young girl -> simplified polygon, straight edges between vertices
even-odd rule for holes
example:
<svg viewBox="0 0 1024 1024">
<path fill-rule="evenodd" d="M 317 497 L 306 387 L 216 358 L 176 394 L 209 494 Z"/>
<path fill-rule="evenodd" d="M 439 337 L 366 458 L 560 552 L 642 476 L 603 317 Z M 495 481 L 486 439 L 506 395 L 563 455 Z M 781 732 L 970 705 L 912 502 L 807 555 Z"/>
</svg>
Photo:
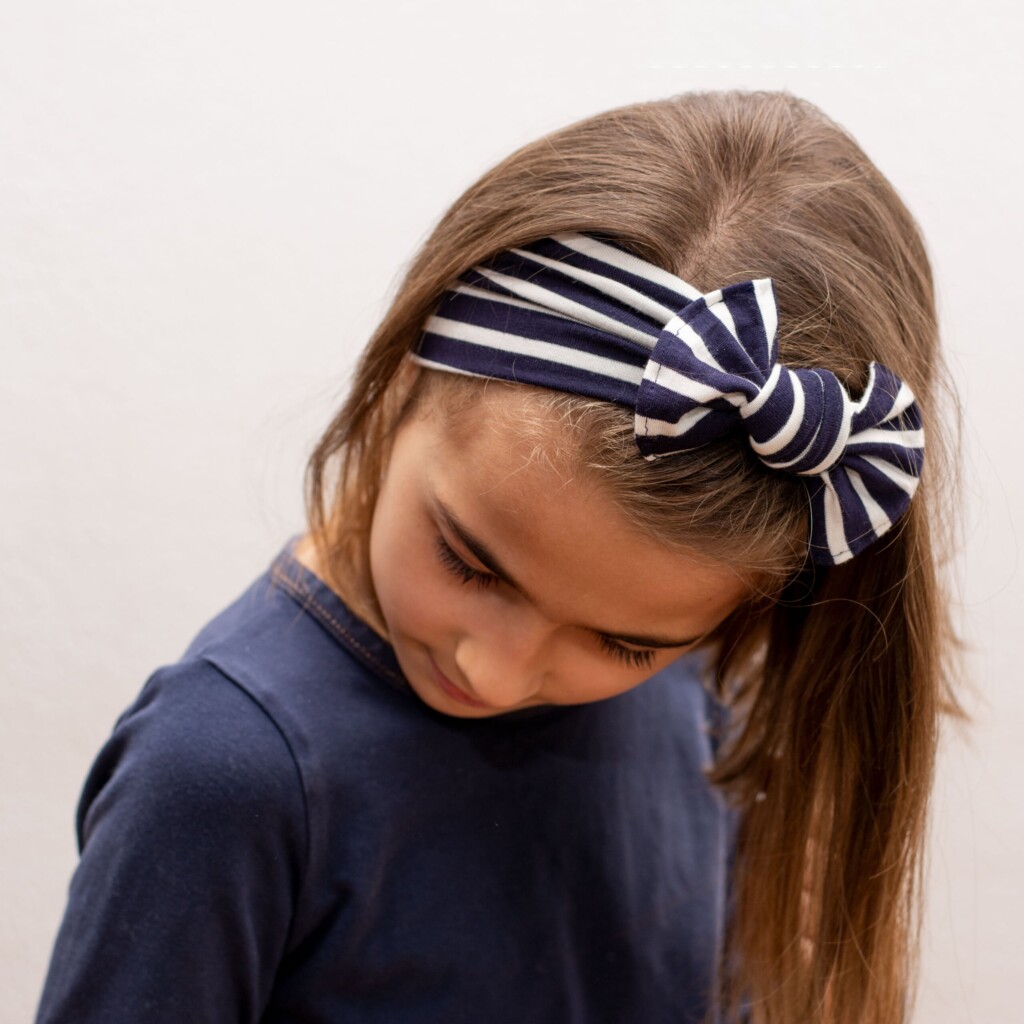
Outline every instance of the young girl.
<svg viewBox="0 0 1024 1024">
<path fill-rule="evenodd" d="M 316 447 L 308 468 L 309 527 L 235 603 L 206 627 L 177 664 L 158 670 L 117 725 L 87 779 L 77 819 L 82 853 L 39 1010 L 39 1022 L 448 1022 L 615 1024 L 748 1019 L 755 1022 L 899 1022 L 908 1013 L 922 844 L 950 635 L 936 561 L 944 453 L 936 403 L 942 379 L 930 269 L 918 229 L 896 193 L 848 135 L 813 106 L 784 93 L 694 93 L 596 115 L 522 148 L 485 175 L 453 205 L 421 249 L 363 357 L 351 395 Z"/>
</svg>

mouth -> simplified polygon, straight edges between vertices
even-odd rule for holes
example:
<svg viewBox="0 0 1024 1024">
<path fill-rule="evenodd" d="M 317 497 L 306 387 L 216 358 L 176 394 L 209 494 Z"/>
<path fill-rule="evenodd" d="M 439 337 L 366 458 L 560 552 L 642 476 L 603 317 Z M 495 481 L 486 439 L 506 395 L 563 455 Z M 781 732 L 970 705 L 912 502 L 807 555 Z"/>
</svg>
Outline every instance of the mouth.
<svg viewBox="0 0 1024 1024">
<path fill-rule="evenodd" d="M 430 661 L 435 677 L 435 682 L 446 696 L 466 706 L 476 708 L 489 708 L 490 706 L 471 697 L 450 680 L 442 673 L 431 655 Z"/>
</svg>

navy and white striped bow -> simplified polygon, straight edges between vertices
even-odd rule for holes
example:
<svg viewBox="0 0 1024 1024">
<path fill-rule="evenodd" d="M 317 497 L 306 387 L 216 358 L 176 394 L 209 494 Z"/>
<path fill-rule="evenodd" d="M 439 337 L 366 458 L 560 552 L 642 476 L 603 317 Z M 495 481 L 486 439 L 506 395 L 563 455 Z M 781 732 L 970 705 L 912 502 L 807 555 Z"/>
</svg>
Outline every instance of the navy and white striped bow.
<svg viewBox="0 0 1024 1024">
<path fill-rule="evenodd" d="M 819 563 L 834 564 L 847 561 L 889 530 L 908 508 L 923 464 L 923 439 L 919 412 L 911 390 L 883 365 L 870 363 L 868 385 L 856 402 L 833 373 L 821 368 L 792 370 L 777 362 L 777 309 L 770 279 L 743 281 L 704 295 L 679 278 L 639 258 L 606 239 L 584 234 L 562 234 L 501 253 L 462 275 L 425 326 L 413 358 L 436 369 L 538 385 L 614 402 L 634 409 L 637 447 L 650 460 L 700 447 L 744 426 L 756 455 L 770 468 L 804 476 L 810 493 L 810 554 Z"/>
</svg>

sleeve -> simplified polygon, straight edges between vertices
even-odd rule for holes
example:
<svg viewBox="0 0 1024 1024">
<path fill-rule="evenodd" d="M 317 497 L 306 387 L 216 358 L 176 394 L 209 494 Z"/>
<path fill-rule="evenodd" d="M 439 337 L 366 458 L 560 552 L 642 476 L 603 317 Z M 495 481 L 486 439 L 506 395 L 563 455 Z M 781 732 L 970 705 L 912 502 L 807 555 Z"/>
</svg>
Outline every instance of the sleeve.
<svg viewBox="0 0 1024 1024">
<path fill-rule="evenodd" d="M 78 812 L 78 838 L 81 854 L 41 998 L 36 1024 L 133 1024 L 250 1022 L 260 1020 L 285 948 L 306 858 L 307 826 L 301 780 L 291 750 L 277 726 L 250 696 L 205 661 L 161 670 L 151 678 L 136 703 L 122 716 L 87 777 Z"/>
</svg>

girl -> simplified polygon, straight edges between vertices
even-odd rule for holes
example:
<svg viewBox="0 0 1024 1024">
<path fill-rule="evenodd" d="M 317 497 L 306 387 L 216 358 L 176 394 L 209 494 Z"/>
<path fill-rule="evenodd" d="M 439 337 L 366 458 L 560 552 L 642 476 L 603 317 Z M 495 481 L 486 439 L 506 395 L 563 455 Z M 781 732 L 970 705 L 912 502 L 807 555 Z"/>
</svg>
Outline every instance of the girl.
<svg viewBox="0 0 1024 1024">
<path fill-rule="evenodd" d="M 423 246 L 364 355 L 351 393 L 308 464 L 309 533 L 289 544 L 262 578 L 200 633 L 179 663 L 157 671 L 118 724 L 87 779 L 77 819 L 82 855 L 39 1010 L 39 1021 L 504 1022 L 899 1022 L 909 1006 L 922 840 L 951 637 L 936 562 L 944 452 L 936 401 L 943 382 L 930 269 L 918 228 L 893 189 L 844 131 L 810 104 L 783 93 L 694 93 L 596 115 L 522 148 L 485 175 L 452 206 Z"/>
</svg>

